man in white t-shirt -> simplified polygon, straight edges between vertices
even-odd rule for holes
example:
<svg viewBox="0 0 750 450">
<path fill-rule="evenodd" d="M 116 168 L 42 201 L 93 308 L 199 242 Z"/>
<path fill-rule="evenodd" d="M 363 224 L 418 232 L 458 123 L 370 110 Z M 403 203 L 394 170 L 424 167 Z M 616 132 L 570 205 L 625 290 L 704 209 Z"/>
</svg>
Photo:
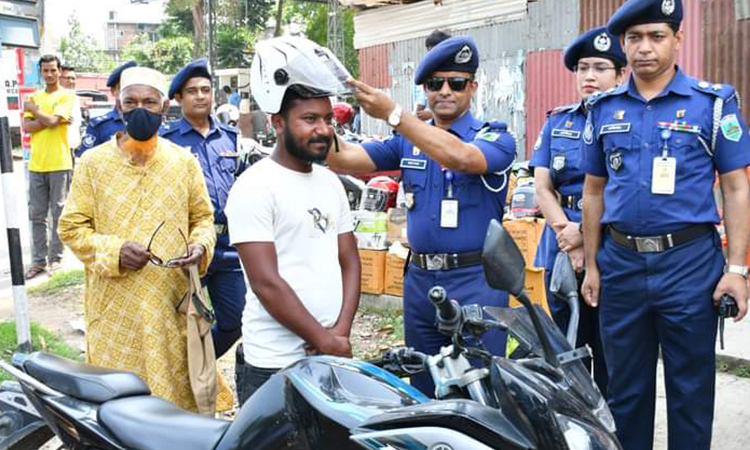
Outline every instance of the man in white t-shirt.
<svg viewBox="0 0 750 450">
<path fill-rule="evenodd" d="M 237 248 L 249 285 L 243 319 L 244 364 L 238 360 L 237 389 L 241 405 L 275 372 L 309 354 L 325 354 L 351 357 L 350 330 L 360 295 L 360 267 L 349 204 L 342 185 L 334 173 L 314 162 L 324 161 L 332 143 L 332 107 L 328 97 L 304 98 L 291 87 L 286 90 L 280 108 L 272 117 L 272 124 L 280 138 L 271 156 L 253 165 L 237 179 L 230 192 L 225 210 L 231 244 Z"/>
</svg>

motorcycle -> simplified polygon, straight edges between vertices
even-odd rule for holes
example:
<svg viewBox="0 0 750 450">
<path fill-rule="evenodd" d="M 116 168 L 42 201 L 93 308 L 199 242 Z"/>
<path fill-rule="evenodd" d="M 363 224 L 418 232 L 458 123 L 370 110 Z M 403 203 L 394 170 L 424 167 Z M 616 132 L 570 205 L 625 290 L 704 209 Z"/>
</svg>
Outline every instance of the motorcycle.
<svg viewBox="0 0 750 450">
<path fill-rule="evenodd" d="M 441 287 L 434 287 L 427 296 L 435 304 L 438 329 L 451 336 L 452 345 L 443 347 L 438 355 L 426 355 L 408 348 L 393 348 L 371 362 L 328 356 L 311 356 L 294 363 L 270 378 L 245 404 L 232 422 L 183 411 L 166 401 L 151 395 L 147 385 L 134 374 L 85 365 L 40 352 L 14 356 L 12 365 L 1 361 L 0 366 L 16 378 L 20 398 L 34 409 L 69 450 L 100 450 L 213 449 L 217 450 L 330 449 L 412 450 L 503 449 L 619 450 L 611 414 L 581 360 L 588 352 L 574 349 L 541 308 L 532 305 L 524 289 L 524 263 L 517 245 L 497 221 L 491 222 L 482 257 L 489 285 L 497 289 L 509 290 L 526 308 L 520 309 L 468 306 L 460 307 Z M 509 359 L 490 355 L 481 344 L 482 333 L 493 327 L 507 329 L 518 341 L 526 355 Z M 399 378 L 424 370 L 430 371 L 436 386 L 434 401 Z M 19 410 L 20 403 L 2 404 L 3 417 Z M 0 440 L 0 449 L 30 448 L 5 444 Z M 481 363 L 474 367 L 469 358 Z"/>
</svg>

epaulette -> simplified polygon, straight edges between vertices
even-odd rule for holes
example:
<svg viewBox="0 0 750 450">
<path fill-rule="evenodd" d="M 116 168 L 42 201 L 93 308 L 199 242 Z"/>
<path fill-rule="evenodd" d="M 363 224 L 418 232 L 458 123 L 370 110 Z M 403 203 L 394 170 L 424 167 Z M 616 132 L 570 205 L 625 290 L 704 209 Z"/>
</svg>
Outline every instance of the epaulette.
<svg viewBox="0 0 750 450">
<path fill-rule="evenodd" d="M 503 133 L 508 131 L 508 127 L 505 122 L 497 121 L 490 121 L 485 123 L 476 135 L 476 139 L 483 139 L 489 141 L 496 141 L 500 137 L 499 133 Z"/>
<path fill-rule="evenodd" d="M 620 93 L 623 87 L 628 85 L 625 83 L 616 88 L 611 88 L 605 91 L 598 91 L 591 94 L 586 100 L 586 107 L 588 111 L 591 107 L 595 104 L 603 99 L 612 95 Z"/>
<path fill-rule="evenodd" d="M 559 106 L 558 106 L 546 112 L 547 117 L 558 114 L 565 113 L 569 112 L 576 109 L 580 104 L 581 103 L 575 103 L 567 105 Z"/>
<path fill-rule="evenodd" d="M 108 114 L 103 114 L 90 119 L 88 123 L 92 126 L 97 126 L 102 123 L 110 119 Z"/>
<path fill-rule="evenodd" d="M 722 98 L 725 103 L 735 98 L 738 94 L 733 86 L 726 84 L 713 84 L 706 81 L 700 81 L 692 85 L 692 88 L 698 91 L 706 93 L 710 95 Z"/>
<path fill-rule="evenodd" d="M 176 126 L 177 122 L 169 122 L 161 125 L 158 131 L 158 135 L 160 136 L 164 136 L 178 130 L 178 127 Z"/>
<path fill-rule="evenodd" d="M 240 133 L 239 129 L 233 126 L 226 124 L 217 121 L 218 127 L 227 132 L 235 134 L 240 134 Z"/>
</svg>

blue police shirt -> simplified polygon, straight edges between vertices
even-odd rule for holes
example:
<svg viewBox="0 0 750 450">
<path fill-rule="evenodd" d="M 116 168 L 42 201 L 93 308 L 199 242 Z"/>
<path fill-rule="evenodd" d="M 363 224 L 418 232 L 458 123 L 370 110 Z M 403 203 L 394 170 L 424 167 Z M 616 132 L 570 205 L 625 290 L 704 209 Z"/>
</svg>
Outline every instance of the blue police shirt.
<svg viewBox="0 0 750 450">
<path fill-rule="evenodd" d="M 94 147 L 110 140 L 117 132 L 125 130 L 125 125 L 121 118 L 119 111 L 114 108 L 105 114 L 95 117 L 90 120 L 80 146 L 76 149 L 75 154 L 79 157 L 88 150 Z"/>
<path fill-rule="evenodd" d="M 750 144 L 734 88 L 727 85 L 709 84 L 687 76 L 678 68 L 676 75 L 667 87 L 656 97 L 647 101 L 638 93 L 631 75 L 629 82 L 600 95 L 593 95 L 589 102 L 590 112 L 584 134 L 585 171 L 590 174 L 608 178 L 604 192 L 605 209 L 601 223 L 611 224 L 621 231 L 641 236 L 668 233 L 696 223 L 719 223 L 719 218 L 712 190 L 716 171 L 723 174 L 750 164 Z M 666 144 L 668 156 L 676 158 L 676 173 L 674 195 L 651 194 L 653 159 L 661 155 Z M 713 112 L 715 98 L 722 98 L 724 103 L 718 135 L 712 158 L 710 154 L 714 122 Z M 665 138 L 663 128 L 671 128 Z"/>
<path fill-rule="evenodd" d="M 541 132 L 535 147 L 533 156 L 529 164 L 530 168 L 537 167 L 549 168 L 555 191 L 566 196 L 581 196 L 585 174 L 583 165 L 582 144 L 582 136 L 586 121 L 586 115 L 581 102 L 564 107 L 557 108 L 551 112 Z"/>
<path fill-rule="evenodd" d="M 386 141 L 364 143 L 364 148 L 379 170 L 395 170 L 400 168 L 405 191 L 412 193 L 414 202 L 408 213 L 408 239 L 412 250 L 418 253 L 462 253 L 481 249 L 489 222 L 493 218 L 501 221 L 507 186 L 507 171 L 515 157 L 515 141 L 504 123 L 494 122 L 489 125 L 474 118 L 468 111 L 453 123 L 449 131 L 465 142 L 472 143 L 482 151 L 487 161 L 488 173 L 483 176 L 486 183 L 494 189 L 502 187 L 502 191 L 495 193 L 487 189 L 479 175 L 455 173 L 453 177 L 453 197 L 459 200 L 458 228 L 441 228 L 440 223 L 441 202 L 447 195 L 448 183 L 440 164 L 433 160 L 404 137 L 396 133 Z"/>
<path fill-rule="evenodd" d="M 210 117 L 210 127 L 206 138 L 193 127 L 185 118 L 163 125 L 159 132 L 161 136 L 180 146 L 188 147 L 200 163 L 207 186 L 208 192 L 214 208 L 214 220 L 216 224 L 226 224 L 227 220 L 224 211 L 229 191 L 235 179 L 235 174 L 238 164 L 237 138 L 238 132 L 235 128 L 225 125 Z"/>
</svg>

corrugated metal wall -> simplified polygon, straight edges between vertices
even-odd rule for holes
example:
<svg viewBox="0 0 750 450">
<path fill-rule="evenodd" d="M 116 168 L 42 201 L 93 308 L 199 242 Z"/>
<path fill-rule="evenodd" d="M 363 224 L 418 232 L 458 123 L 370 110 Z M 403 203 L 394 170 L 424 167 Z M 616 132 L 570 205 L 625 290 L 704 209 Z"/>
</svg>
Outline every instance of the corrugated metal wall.
<svg viewBox="0 0 750 450">
<path fill-rule="evenodd" d="M 704 62 L 705 78 L 710 82 L 731 84 L 739 91 L 743 101 L 743 112 L 746 122 L 750 122 L 750 108 L 747 103 L 750 98 L 750 71 L 748 67 L 750 60 L 750 46 L 747 42 L 750 38 L 750 20 L 737 20 L 735 5 L 735 0 L 704 0 L 702 5 L 705 22 L 703 43 L 705 56 Z"/>
<path fill-rule="evenodd" d="M 517 138 L 519 157 L 523 158 L 526 147 L 526 121 L 528 117 L 524 71 L 527 50 L 562 49 L 579 33 L 578 14 L 579 0 L 544 0 L 528 4 L 528 15 L 522 20 L 463 30 L 448 30 L 453 34 L 468 34 L 475 38 L 481 54 L 480 71 L 477 76 L 481 86 L 473 102 L 472 111 L 485 120 L 502 120 L 507 122 Z M 418 63 L 426 52 L 423 38 L 415 38 L 387 44 L 388 72 L 391 81 L 387 90 L 396 101 L 406 109 L 414 110 L 414 93 L 413 76 Z M 364 116 L 363 130 L 368 133 L 384 135 L 390 134 L 390 130 L 385 123 Z M 360 63 L 365 54 L 368 59 L 378 46 L 360 50 Z M 374 80 L 385 80 L 374 75 L 368 75 Z M 533 142 L 535 135 L 528 138 Z"/>
<path fill-rule="evenodd" d="M 390 44 L 384 44 L 361 49 L 358 54 L 359 62 L 360 79 L 366 83 L 374 87 L 381 88 L 390 87 L 391 81 L 388 71 L 389 51 Z"/>
<path fill-rule="evenodd" d="M 677 58 L 677 64 L 688 74 L 697 78 L 703 78 L 704 74 L 703 27 L 703 0 L 683 0 L 684 12 L 684 19 L 682 25 L 685 35 L 685 40 Z M 605 25 L 611 16 L 626 0 L 580 0 L 580 33 L 596 26 Z"/>
<path fill-rule="evenodd" d="M 550 50 L 549 51 L 529 52 L 527 57 L 525 74 L 526 78 L 526 134 L 525 159 L 530 158 L 533 146 L 546 118 L 546 112 L 557 106 L 573 103 L 578 100 L 578 94 L 575 87 L 575 76 L 564 67 L 563 60 L 563 50 Z"/>
</svg>

